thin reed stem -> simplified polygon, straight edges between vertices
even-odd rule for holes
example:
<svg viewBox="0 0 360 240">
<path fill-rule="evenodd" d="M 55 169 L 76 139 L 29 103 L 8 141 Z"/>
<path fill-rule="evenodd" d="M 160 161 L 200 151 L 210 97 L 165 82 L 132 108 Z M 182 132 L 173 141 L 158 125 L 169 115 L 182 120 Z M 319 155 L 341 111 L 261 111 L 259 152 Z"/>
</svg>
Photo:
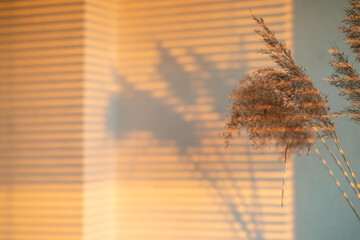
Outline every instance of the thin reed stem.
<svg viewBox="0 0 360 240">
<path fill-rule="evenodd" d="M 360 194 L 358 193 L 356 188 L 354 184 L 350 179 L 347 172 L 344 169 L 341 164 L 341 163 L 336 157 L 332 151 L 329 146 L 324 139 L 319 133 L 316 127 L 313 127 L 313 128 L 315 132 L 330 154 L 337 164 L 338 166 L 341 170 L 343 174 L 347 180 L 349 184 L 358 198 L 359 200 L 360 198 Z"/>
<path fill-rule="evenodd" d="M 341 186 L 339 182 L 336 178 L 333 172 L 329 167 L 326 161 L 322 156 L 319 151 L 315 146 L 314 148 L 316 153 L 322 162 L 323 164 L 327 169 L 329 173 L 335 182 L 341 192 L 343 196 L 346 200 L 352 209 L 359 221 L 360 221 L 360 216 L 358 212 L 356 210 L 353 204 L 350 200 L 345 192 Z"/>
<path fill-rule="evenodd" d="M 341 155 L 345 162 L 348 169 L 349 170 L 353 180 L 355 180 L 354 181 L 359 192 L 360 192 L 360 185 L 357 180 L 355 175 L 351 167 L 350 166 L 349 162 L 348 162 L 346 157 L 344 151 L 343 151 L 338 138 L 334 129 L 331 129 L 332 134 L 332 138 L 336 145 Z"/>
<path fill-rule="evenodd" d="M 284 166 L 283 178 L 282 185 L 282 189 L 281 204 L 282 209 L 283 207 L 284 199 L 285 183 L 286 174 L 287 164 L 287 155 L 288 149 L 291 143 L 292 137 L 292 135 L 289 139 L 288 143 L 287 143 L 284 155 L 285 155 Z"/>
</svg>

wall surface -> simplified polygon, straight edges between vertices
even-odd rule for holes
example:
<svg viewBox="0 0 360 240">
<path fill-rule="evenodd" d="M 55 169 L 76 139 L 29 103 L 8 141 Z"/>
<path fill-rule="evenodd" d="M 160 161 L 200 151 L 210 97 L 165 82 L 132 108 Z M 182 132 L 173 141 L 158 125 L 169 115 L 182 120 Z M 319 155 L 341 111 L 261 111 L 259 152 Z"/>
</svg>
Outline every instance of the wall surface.
<svg viewBox="0 0 360 240">
<path fill-rule="evenodd" d="M 360 234 L 359 224 L 321 163 L 313 155 L 295 158 L 295 185 L 293 179 L 293 166 L 290 162 L 286 184 L 285 207 L 281 209 L 280 202 L 283 165 L 279 150 L 269 147 L 265 151 L 254 150 L 246 137 L 238 137 L 227 151 L 218 135 L 223 129 L 228 94 L 238 79 L 248 71 L 274 65 L 267 57 L 256 53 L 263 46 L 253 31 L 255 25 L 251 19 L 249 9 L 255 14 L 265 18 L 280 39 L 286 40 L 294 49 L 297 62 L 304 66 L 319 88 L 330 93 L 330 102 L 336 110 L 345 103 L 320 79 L 330 74 L 328 48 L 333 40 L 343 47 L 342 36 L 336 29 L 344 15 L 343 8 L 347 5 L 346 1 L 272 0 L 201 0 L 147 1 L 79 0 L 0 1 L 0 124 L 0 239 L 9 240 L 44 239 L 48 240 L 113 239 L 246 240 L 288 240 L 357 239 Z M 355 169 L 360 169 L 359 154 L 360 128 L 344 120 L 338 120 L 339 135 Z"/>
<path fill-rule="evenodd" d="M 292 164 L 289 164 L 284 208 L 280 208 L 280 201 L 283 165 L 279 160 L 281 152 L 271 146 L 264 151 L 252 150 L 250 141 L 244 136 L 236 139 L 227 151 L 224 147 L 224 141 L 217 136 L 223 131 L 228 94 L 239 78 L 248 71 L 274 65 L 267 57 L 256 53 L 262 46 L 253 30 L 255 26 L 249 11 L 267 18 L 267 22 L 278 31 L 279 36 L 291 44 L 293 0 L 242 0 L 238 1 L 218 0 L 131 1 L 95 0 L 18 0 L 14 1 L 0 1 L 0 57 L 0 239 L 9 240 L 76 240 L 80 239 L 93 240 L 127 239 L 180 240 L 294 239 L 294 233 Z"/>
<path fill-rule="evenodd" d="M 269 148 L 262 153 L 251 148 L 251 144 L 245 136 L 237 138 L 228 150 L 224 150 L 224 142 L 218 136 L 223 130 L 228 93 L 245 72 L 258 68 L 272 66 L 271 62 L 266 56 L 256 53 L 262 46 L 254 32 L 255 23 L 250 16 L 250 8 L 256 14 L 266 17 L 282 38 L 288 40 L 292 39 L 292 1 L 283 0 L 271 1 L 253 1 L 182 0 L 178 1 L 153 1 L 137 2 L 119 1 L 119 39 L 117 62 L 113 62 L 114 76 L 122 92 L 114 94 L 109 100 L 108 131 L 114 134 L 112 140 L 118 143 L 119 165 L 119 235 L 124 239 L 152 239 L 156 240 L 211 239 L 293 239 L 292 177 L 291 168 L 287 183 L 285 208 L 280 207 L 282 163 L 276 150 Z"/>
<path fill-rule="evenodd" d="M 331 240 L 346 239 L 351 240 L 360 238 L 360 225 L 355 216 L 349 207 L 324 167 L 313 153 L 309 156 L 295 157 L 295 235 L 297 240 L 315 240 L 324 239 Z M 297 63 L 305 67 L 310 77 L 323 93 L 329 94 L 329 101 L 333 111 L 339 110 L 346 102 L 339 97 L 336 90 L 328 85 L 322 78 L 327 78 L 331 73 L 331 69 L 328 63 L 331 59 L 326 50 L 334 43 L 344 50 L 349 50 L 343 41 L 344 35 L 337 29 L 345 15 L 344 9 L 348 6 L 347 1 L 339 0 L 296 0 L 294 4 L 294 50 Z M 360 127 L 344 119 L 336 120 L 338 134 L 343 147 L 349 158 L 352 165 L 360 177 L 360 163 L 359 159 L 360 153 Z M 345 188 L 350 194 L 352 189 Z"/>
</svg>

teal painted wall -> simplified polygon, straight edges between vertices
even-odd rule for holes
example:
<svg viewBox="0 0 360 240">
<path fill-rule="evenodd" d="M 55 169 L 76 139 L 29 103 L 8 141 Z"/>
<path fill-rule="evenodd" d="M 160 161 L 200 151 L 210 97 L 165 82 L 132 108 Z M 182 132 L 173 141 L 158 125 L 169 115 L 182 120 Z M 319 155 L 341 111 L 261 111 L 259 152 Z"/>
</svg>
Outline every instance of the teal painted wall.
<svg viewBox="0 0 360 240">
<path fill-rule="evenodd" d="M 295 232 L 296 240 L 351 240 L 360 239 L 360 224 L 342 196 L 328 173 L 315 154 L 311 152 L 310 156 L 301 155 L 295 158 Z M 344 36 L 337 28 L 345 16 L 344 9 L 348 6 L 348 2 L 343 0 L 295 0 L 294 5 L 294 50 L 297 63 L 305 67 L 310 77 L 321 91 L 329 95 L 329 102 L 333 111 L 339 110 L 346 102 L 337 95 L 338 91 L 327 84 L 322 78 L 327 78 L 332 71 L 328 63 L 331 59 L 326 50 L 334 43 L 344 50 L 349 50 L 343 40 Z M 341 119 L 336 121 L 338 135 L 356 173 L 360 177 L 360 126 L 353 123 L 346 119 Z M 345 188 L 350 194 L 351 189 Z"/>
</svg>

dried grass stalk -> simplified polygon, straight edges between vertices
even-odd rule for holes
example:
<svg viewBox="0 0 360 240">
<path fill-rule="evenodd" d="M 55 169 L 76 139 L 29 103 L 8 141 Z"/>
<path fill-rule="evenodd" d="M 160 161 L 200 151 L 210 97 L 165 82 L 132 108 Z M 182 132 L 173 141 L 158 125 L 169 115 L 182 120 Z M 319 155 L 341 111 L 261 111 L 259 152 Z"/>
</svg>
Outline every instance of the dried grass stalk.
<svg viewBox="0 0 360 240">
<path fill-rule="evenodd" d="M 269 68 L 258 70 L 244 77 L 230 95 L 230 105 L 227 117 L 226 129 L 223 134 L 227 147 L 231 141 L 233 132 L 240 133 L 244 128 L 255 146 L 261 146 L 268 143 L 272 143 L 285 148 L 285 165 L 282 192 L 284 196 L 284 182 L 286 170 L 286 160 L 287 152 L 300 152 L 307 148 L 309 150 L 317 140 L 321 140 L 325 145 L 355 193 L 360 200 L 360 191 L 351 180 L 339 161 L 331 150 L 324 137 L 329 136 L 333 139 L 349 170 L 356 185 L 359 186 L 354 174 L 347 160 L 336 135 L 335 128 L 330 116 L 326 97 L 316 89 L 303 68 L 297 65 L 285 43 L 277 40 L 274 32 L 270 30 L 262 18 L 252 17 L 260 25 L 260 29 L 256 31 L 266 44 L 266 48 L 259 51 L 270 56 L 280 69 Z M 348 64 L 346 56 L 336 48 L 331 51 L 335 59 L 333 63 L 336 73 L 332 75 L 331 84 L 346 89 L 345 93 L 352 101 L 360 91 L 352 91 L 359 78 L 352 65 Z M 330 173 L 359 220 L 359 215 L 330 169 Z M 316 149 L 317 154 L 322 158 L 320 154 Z"/>
<path fill-rule="evenodd" d="M 337 185 L 343 196 L 345 198 L 349 205 L 352 209 L 354 213 L 360 222 L 360 216 L 353 204 L 350 200 L 346 193 L 341 186 L 340 182 L 338 181 L 333 172 L 328 165 L 326 161 L 321 154 L 317 148 L 315 146 L 315 152 L 318 156 L 322 162 L 325 167 L 326 167 L 328 171 L 335 183 Z"/>
<path fill-rule="evenodd" d="M 261 52 L 267 54 L 279 65 L 280 69 L 260 69 L 246 76 L 234 90 L 230 95 L 230 102 L 231 104 L 226 129 L 224 135 L 227 146 L 230 142 L 234 131 L 246 130 L 255 145 L 261 145 L 272 142 L 285 148 L 291 136 L 292 140 L 289 148 L 290 152 L 300 152 L 305 148 L 309 149 L 317 139 L 317 135 L 313 133 L 312 127 L 315 126 L 320 129 L 326 135 L 331 135 L 330 129 L 334 126 L 330 119 L 326 96 L 322 94 L 315 88 L 302 67 L 296 65 L 290 51 L 284 42 L 278 41 L 274 34 L 265 23 L 263 19 L 253 16 L 254 20 L 260 25 L 260 29 L 256 31 L 261 37 L 266 44 L 267 49 L 262 49 Z"/>
<path fill-rule="evenodd" d="M 339 50 L 336 46 L 329 50 L 329 52 L 333 57 L 333 59 L 330 63 L 334 71 L 330 78 L 329 83 L 334 86 L 341 89 L 340 95 L 350 102 L 349 106 L 339 113 L 340 115 L 344 114 L 349 116 L 351 120 L 359 124 L 360 122 L 360 78 L 358 73 L 355 69 L 353 64 L 350 64 L 348 58 L 343 51 Z M 345 40 L 350 46 L 353 52 L 356 56 L 356 61 L 360 63 L 360 1 L 356 0 L 350 0 L 350 7 L 345 10 L 346 16 L 343 21 L 344 25 L 339 28 L 346 36 Z M 360 192 L 360 185 L 356 178 L 356 177 L 342 149 L 338 138 L 335 131 L 333 131 L 332 137 L 346 165 L 359 192 Z"/>
<path fill-rule="evenodd" d="M 347 100 L 351 102 L 350 106 L 349 106 L 339 114 L 343 113 L 349 115 L 350 119 L 360 124 L 360 79 L 358 74 L 353 65 L 349 63 L 348 57 L 346 56 L 344 52 L 335 47 L 331 49 L 330 48 L 329 52 L 334 58 L 330 63 L 335 72 L 331 76 L 329 82 L 331 85 L 341 89 L 340 95 L 342 96 Z"/>
</svg>

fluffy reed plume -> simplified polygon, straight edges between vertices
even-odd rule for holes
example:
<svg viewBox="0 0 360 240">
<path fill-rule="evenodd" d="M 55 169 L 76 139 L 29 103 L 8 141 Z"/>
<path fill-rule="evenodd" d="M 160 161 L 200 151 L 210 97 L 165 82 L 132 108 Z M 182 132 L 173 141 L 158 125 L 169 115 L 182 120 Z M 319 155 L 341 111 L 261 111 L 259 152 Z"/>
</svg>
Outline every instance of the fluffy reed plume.
<svg viewBox="0 0 360 240">
<path fill-rule="evenodd" d="M 274 33 L 265 23 L 263 19 L 253 16 L 254 20 L 260 25 L 260 29 L 256 31 L 266 44 L 266 48 L 259 52 L 269 55 L 279 68 L 260 69 L 244 77 L 230 95 L 230 106 L 224 135 L 227 147 L 231 141 L 233 132 L 239 132 L 244 128 L 254 144 L 260 146 L 269 142 L 285 147 L 284 175 L 285 179 L 286 159 L 287 151 L 294 152 L 302 152 L 305 148 L 309 149 L 319 138 L 341 171 L 347 182 L 360 201 L 360 186 L 341 147 L 335 131 L 335 127 L 330 118 L 327 98 L 316 89 L 303 68 L 297 65 L 285 43 L 277 40 Z M 331 52 L 335 58 L 333 65 L 337 72 L 332 75 L 331 84 L 343 88 L 349 99 L 359 102 L 358 93 L 354 88 L 359 89 L 358 83 L 358 75 L 348 61 L 344 54 L 334 48 Z M 324 136 L 329 136 L 333 140 L 351 175 L 352 180 L 325 140 Z M 352 203 L 331 170 L 328 170 L 331 176 L 359 220 L 360 216 Z M 316 148 L 316 153 L 327 168 L 328 164 Z M 283 178 L 282 199 L 284 191 L 284 180 Z M 360 54 L 360 45 L 356 45 L 359 49 Z"/>
<path fill-rule="evenodd" d="M 290 85 L 290 80 L 288 75 L 282 70 L 270 69 L 261 69 L 243 78 L 239 85 L 230 95 L 231 104 L 226 127 L 225 138 L 229 145 L 234 130 L 240 132 L 241 128 L 247 129 L 250 138 L 255 145 L 261 145 L 275 141 L 277 145 L 285 146 L 291 137 L 293 138 L 290 148 L 300 152 L 304 148 L 310 146 L 315 136 L 309 130 L 311 127 L 306 117 L 298 113 L 297 108 L 290 100 L 291 96 L 289 89 Z"/>
<path fill-rule="evenodd" d="M 352 51 L 357 55 L 356 59 L 359 63 L 360 61 L 360 1 L 356 0 L 350 0 L 350 8 L 349 8 L 345 10 L 346 14 L 345 20 L 344 18 L 343 21 L 345 25 L 340 27 L 339 29 L 344 33 L 345 33 L 346 37 L 345 41 L 349 44 L 350 44 Z"/>
<path fill-rule="evenodd" d="M 337 48 L 333 48 L 328 51 L 334 58 L 330 63 L 334 70 L 334 72 L 331 76 L 329 83 L 334 86 L 342 89 L 340 95 L 346 99 L 351 102 L 350 106 L 345 109 L 342 113 L 349 115 L 350 119 L 360 124 L 360 81 L 359 76 L 355 69 L 353 65 L 349 64 L 348 58 L 345 53 L 341 51 Z M 350 3 L 350 8 L 346 9 L 346 17 L 343 21 L 344 25 L 339 28 L 346 36 L 346 41 L 350 46 L 352 50 L 356 55 L 357 62 L 360 62 L 360 1 L 351 0 Z"/>
<path fill-rule="evenodd" d="M 256 31 L 262 38 L 266 44 L 267 48 L 260 51 L 267 54 L 279 65 L 280 69 L 261 69 L 245 77 L 231 94 L 230 99 L 231 104 L 224 136 L 227 144 L 229 144 L 232 137 L 233 131 L 239 131 L 243 128 L 246 129 L 255 145 L 261 145 L 273 141 L 278 145 L 287 146 L 291 139 L 288 149 L 300 152 L 305 148 L 309 148 L 318 138 L 311 128 L 315 127 L 321 129 L 325 135 L 331 134 L 329 130 L 333 126 L 328 113 L 327 99 L 313 86 L 312 82 L 305 73 L 304 69 L 295 64 L 290 51 L 284 42 L 278 41 L 274 33 L 268 27 L 262 19 L 254 16 L 254 20 L 260 25 L 261 29 Z"/>
<path fill-rule="evenodd" d="M 335 58 L 330 63 L 334 70 L 330 78 L 329 83 L 334 86 L 343 90 L 339 94 L 352 103 L 351 105 L 345 109 L 342 113 L 348 114 L 351 119 L 356 122 L 360 123 L 360 81 L 359 76 L 353 65 L 349 64 L 348 58 L 345 53 L 341 51 L 337 48 L 333 48 L 328 51 Z"/>
<path fill-rule="evenodd" d="M 340 95 L 352 103 L 341 112 L 349 116 L 351 120 L 360 123 L 360 79 L 358 74 L 353 65 L 349 64 L 348 58 L 345 54 L 337 48 L 333 48 L 328 52 L 335 58 L 330 63 L 334 70 L 329 81 L 331 85 L 342 89 Z M 345 40 L 350 46 L 354 54 L 356 54 L 356 61 L 360 64 L 360 1 L 356 0 L 350 0 L 350 7 L 345 10 L 346 16 L 343 21 L 344 25 L 339 28 L 346 36 Z M 338 139 L 334 130 L 333 135 L 333 139 L 336 144 L 349 171 L 358 191 L 358 196 L 360 196 L 360 185 L 354 173 L 349 164 L 341 147 Z"/>
<path fill-rule="evenodd" d="M 329 117 L 326 97 L 319 93 L 303 69 L 295 63 L 290 51 L 284 42 L 278 41 L 273 31 L 268 28 L 263 19 L 253 16 L 253 18 L 260 26 L 260 30 L 255 30 L 266 44 L 267 48 L 260 51 L 270 56 L 278 65 L 281 69 L 261 69 L 247 76 L 240 82 L 239 87 L 234 90 L 230 96 L 231 105 L 224 135 L 227 145 L 229 145 L 234 130 L 240 132 L 242 128 L 246 129 L 250 138 L 255 145 L 261 145 L 272 142 L 285 148 L 284 174 L 282 192 L 281 204 L 283 207 L 284 186 L 287 158 L 287 152 L 300 152 L 307 148 L 309 152 L 311 146 L 318 139 L 318 135 L 314 134 L 313 128 L 317 128 L 321 129 L 324 135 L 330 135 L 331 131 L 334 127 Z"/>
<path fill-rule="evenodd" d="M 328 113 L 329 109 L 327 105 L 327 97 L 319 92 L 313 85 L 313 83 L 307 75 L 304 69 L 296 64 L 291 54 L 291 50 L 287 48 L 286 44 L 277 40 L 273 31 L 271 31 L 265 23 L 263 19 L 253 16 L 253 19 L 261 26 L 260 30 L 255 30 L 262 38 L 266 44 L 266 48 L 259 51 L 270 56 L 288 76 L 290 83 L 289 91 L 292 104 L 296 105 L 299 113 L 303 115 L 308 121 L 321 128 L 324 132 L 328 133 L 328 128 L 333 126 Z"/>
<path fill-rule="evenodd" d="M 329 83 L 334 86 L 342 89 L 340 94 L 346 99 L 352 102 L 351 105 L 341 112 L 349 115 L 350 119 L 360 124 L 360 81 L 359 76 L 353 66 L 349 64 L 348 58 L 345 53 L 341 51 L 337 48 L 333 48 L 328 51 L 335 58 L 330 62 L 335 72 L 331 76 Z M 332 135 L 333 139 L 338 147 L 341 154 L 351 175 L 358 190 L 357 195 L 358 193 L 360 197 L 360 185 L 357 180 L 355 174 L 351 168 L 349 163 L 341 147 L 338 139 L 334 130 Z"/>
</svg>

